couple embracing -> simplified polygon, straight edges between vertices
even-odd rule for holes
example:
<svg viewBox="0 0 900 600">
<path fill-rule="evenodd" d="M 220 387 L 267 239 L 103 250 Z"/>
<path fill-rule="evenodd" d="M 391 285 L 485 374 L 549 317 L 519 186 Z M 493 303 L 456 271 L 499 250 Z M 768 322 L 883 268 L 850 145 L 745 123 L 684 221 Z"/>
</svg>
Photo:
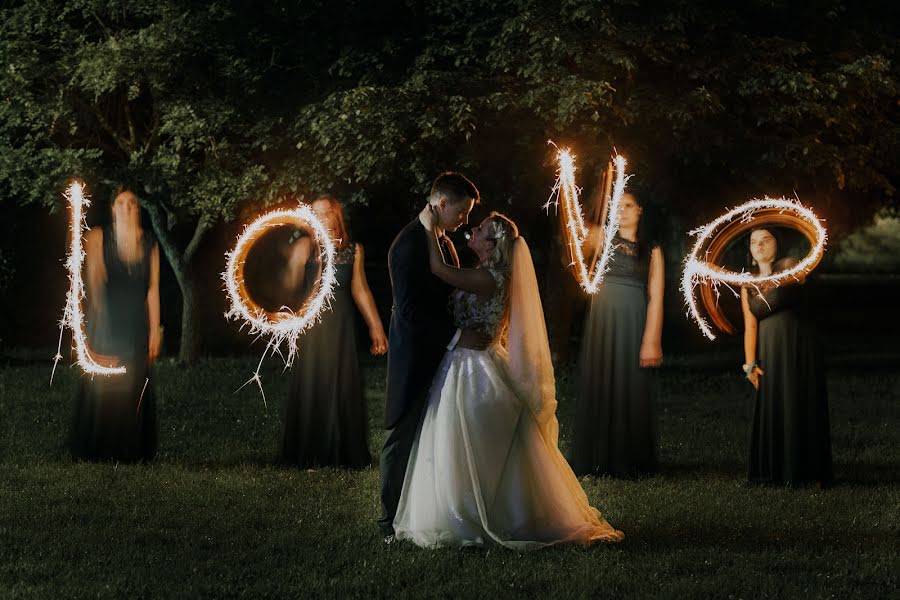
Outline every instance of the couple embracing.
<svg viewBox="0 0 900 600">
<path fill-rule="evenodd" d="M 434 181 L 427 207 L 397 235 L 388 255 L 394 302 L 390 330 L 385 425 L 388 430 L 381 456 L 381 531 L 424 547 L 498 544 L 518 550 L 563 543 L 618 542 L 624 538 L 593 507 L 558 448 L 555 383 L 543 313 L 530 251 L 513 221 L 495 212 L 471 231 L 468 246 L 479 257 L 476 268 L 460 268 L 456 251 L 445 234 L 462 226 L 480 195 L 475 185 L 459 173 L 444 173 Z"/>
</svg>

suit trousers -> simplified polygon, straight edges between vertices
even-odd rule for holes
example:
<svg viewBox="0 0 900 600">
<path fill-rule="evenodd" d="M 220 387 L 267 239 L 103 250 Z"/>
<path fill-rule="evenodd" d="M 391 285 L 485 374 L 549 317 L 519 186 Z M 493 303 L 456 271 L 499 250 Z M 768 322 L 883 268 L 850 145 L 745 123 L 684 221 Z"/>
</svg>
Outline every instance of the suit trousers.
<svg viewBox="0 0 900 600">
<path fill-rule="evenodd" d="M 385 536 L 393 533 L 393 521 L 398 507 L 412 446 L 427 402 L 429 388 L 426 387 L 392 428 L 388 430 L 380 457 L 380 479 L 382 514 L 378 521 L 379 528 Z"/>
</svg>

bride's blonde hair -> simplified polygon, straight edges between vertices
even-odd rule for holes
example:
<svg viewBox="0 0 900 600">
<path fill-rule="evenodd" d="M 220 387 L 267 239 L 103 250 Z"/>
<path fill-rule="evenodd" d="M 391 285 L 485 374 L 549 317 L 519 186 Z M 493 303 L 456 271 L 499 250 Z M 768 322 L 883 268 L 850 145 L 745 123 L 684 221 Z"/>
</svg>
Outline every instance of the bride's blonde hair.
<svg viewBox="0 0 900 600">
<path fill-rule="evenodd" d="M 489 257 L 480 266 L 500 271 L 507 279 L 511 273 L 514 246 L 519 234 L 517 226 L 512 220 L 498 212 L 492 211 L 480 225 L 486 230 L 486 239 L 494 241 L 494 248 Z M 498 329 L 497 336 L 503 348 L 508 346 L 509 322 L 509 311 L 506 310 Z"/>
<path fill-rule="evenodd" d="M 515 223 L 506 216 L 494 211 L 481 224 L 486 227 L 487 239 L 493 241 L 495 245 L 492 254 L 484 261 L 483 266 L 496 269 L 508 274 L 510 269 L 514 244 L 519 235 L 518 229 Z"/>
</svg>

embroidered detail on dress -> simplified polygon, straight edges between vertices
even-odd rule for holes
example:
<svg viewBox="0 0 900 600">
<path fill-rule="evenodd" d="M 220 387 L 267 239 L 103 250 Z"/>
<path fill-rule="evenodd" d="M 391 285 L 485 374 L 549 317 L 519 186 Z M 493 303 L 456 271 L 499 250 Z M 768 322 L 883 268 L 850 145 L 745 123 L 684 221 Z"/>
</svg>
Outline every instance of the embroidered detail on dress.
<svg viewBox="0 0 900 600">
<path fill-rule="evenodd" d="M 496 338 L 501 334 L 507 311 L 508 283 L 507 274 L 495 269 L 487 269 L 496 282 L 496 288 L 492 297 L 486 300 L 480 298 L 474 293 L 456 289 L 450 296 L 450 307 L 457 327 L 463 329 L 477 329 Z"/>
</svg>

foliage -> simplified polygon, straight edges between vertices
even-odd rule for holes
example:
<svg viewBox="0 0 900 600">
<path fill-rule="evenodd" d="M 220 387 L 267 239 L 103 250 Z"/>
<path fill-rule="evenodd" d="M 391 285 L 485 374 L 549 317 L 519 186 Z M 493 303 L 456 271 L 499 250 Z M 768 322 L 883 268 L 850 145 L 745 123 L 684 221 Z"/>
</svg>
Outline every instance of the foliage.
<svg viewBox="0 0 900 600">
<path fill-rule="evenodd" d="M 549 138 L 574 145 L 588 171 L 606 160 L 614 145 L 628 156 L 638 177 L 634 183 L 666 202 L 671 213 L 696 218 L 698 203 L 702 213 L 711 214 L 750 195 L 798 192 L 843 227 L 868 217 L 885 199 L 896 204 L 898 125 L 895 101 L 899 91 L 897 23 L 886 6 L 876 2 L 781 3 L 655 2 L 627 0 L 600 3 L 577 0 L 555 3 L 532 0 L 504 3 L 469 0 L 431 2 L 411 8 L 382 37 L 381 46 L 349 44 L 329 72 L 346 86 L 302 107 L 293 124 L 305 179 L 326 187 L 341 182 L 360 188 L 376 183 L 404 185 L 421 192 L 438 169 L 456 166 L 473 173 L 497 202 L 508 200 L 533 208 L 553 176 L 544 142 Z"/>
<path fill-rule="evenodd" d="M 900 218 L 889 215 L 885 211 L 875 215 L 871 223 L 859 228 L 843 239 L 834 258 L 834 266 L 841 270 L 895 273 L 900 273 Z"/>
<path fill-rule="evenodd" d="M 120 5 L 99 0 L 40 2 L 30 0 L 3 9 L 0 133 L 0 182 L 7 197 L 48 200 L 74 172 L 103 180 L 138 179 L 174 221 L 230 219 L 241 201 L 335 187 L 372 198 L 381 190 L 422 192 L 436 171 L 453 166 L 469 171 L 501 200 L 529 198 L 551 178 L 544 143 L 549 138 L 575 145 L 588 167 L 604 162 L 614 144 L 629 156 L 644 185 L 663 194 L 676 214 L 692 214 L 696 201 L 714 208 L 746 194 L 795 189 L 826 205 L 851 198 L 862 219 L 886 196 L 895 203 L 897 139 L 898 27 L 884 3 L 833 0 L 815 5 L 757 1 L 731 6 L 712 1 L 666 3 L 638 0 L 493 3 L 485 0 L 367 3 L 269 3 L 264 9 L 248 2 L 184 5 L 166 0 L 137 0 Z"/>
<path fill-rule="evenodd" d="M 164 0 L 144 0 L 122 3 L 99 0 L 49 1 L 28 0 L 3 6 L 0 18 L 0 156 L 0 196 L 23 202 L 40 202 L 56 208 L 64 185 L 73 177 L 85 180 L 96 198 L 118 183 L 134 186 L 150 216 L 156 234 L 184 295 L 183 332 L 191 332 L 193 283 L 190 267 L 203 238 L 216 222 L 231 220 L 239 206 L 257 198 L 266 177 L 254 128 L 260 126 L 251 109 L 261 101 L 261 56 L 236 33 L 243 31 L 243 16 L 226 3 L 184 5 Z"/>
<path fill-rule="evenodd" d="M 554 176 L 549 139 L 575 147 L 585 186 L 615 147 L 629 158 L 633 186 L 668 216 L 669 241 L 683 238 L 683 232 L 753 195 L 796 193 L 826 218 L 834 241 L 886 205 L 897 208 L 900 76 L 898 23 L 889 4 L 874 0 L 803 3 L 761 0 L 741 3 L 634 0 L 493 1 L 475 0 L 299 2 L 178 2 L 174 0 L 20 0 L 0 5 L 0 199 L 60 206 L 59 194 L 70 177 L 82 177 L 101 195 L 110 184 L 136 184 L 185 298 L 183 331 L 189 331 L 196 275 L 190 268 L 207 234 L 218 223 L 247 218 L 265 204 L 327 190 L 348 199 L 372 203 L 382 228 L 399 228 L 440 170 L 463 169 L 481 186 L 487 206 L 508 212 L 541 250 L 553 230 L 540 210 Z"/>
<path fill-rule="evenodd" d="M 5 196 L 57 204 L 57 193 L 72 176 L 82 177 L 96 188 L 103 183 L 132 183 L 177 221 L 201 216 L 214 220 L 231 218 L 236 205 L 254 195 L 263 173 L 258 161 L 248 161 L 248 153 L 255 150 L 255 137 L 248 134 L 253 123 L 246 110 L 256 99 L 254 85 L 260 78 L 258 67 L 234 39 L 238 16 L 221 5 L 180 10 L 175 3 L 153 0 L 120 4 L 93 0 L 24 3 L 4 11 L 0 36 L 5 67 L 0 89 L 4 99 L 0 123 L 6 141 L 0 149 Z"/>
</svg>

